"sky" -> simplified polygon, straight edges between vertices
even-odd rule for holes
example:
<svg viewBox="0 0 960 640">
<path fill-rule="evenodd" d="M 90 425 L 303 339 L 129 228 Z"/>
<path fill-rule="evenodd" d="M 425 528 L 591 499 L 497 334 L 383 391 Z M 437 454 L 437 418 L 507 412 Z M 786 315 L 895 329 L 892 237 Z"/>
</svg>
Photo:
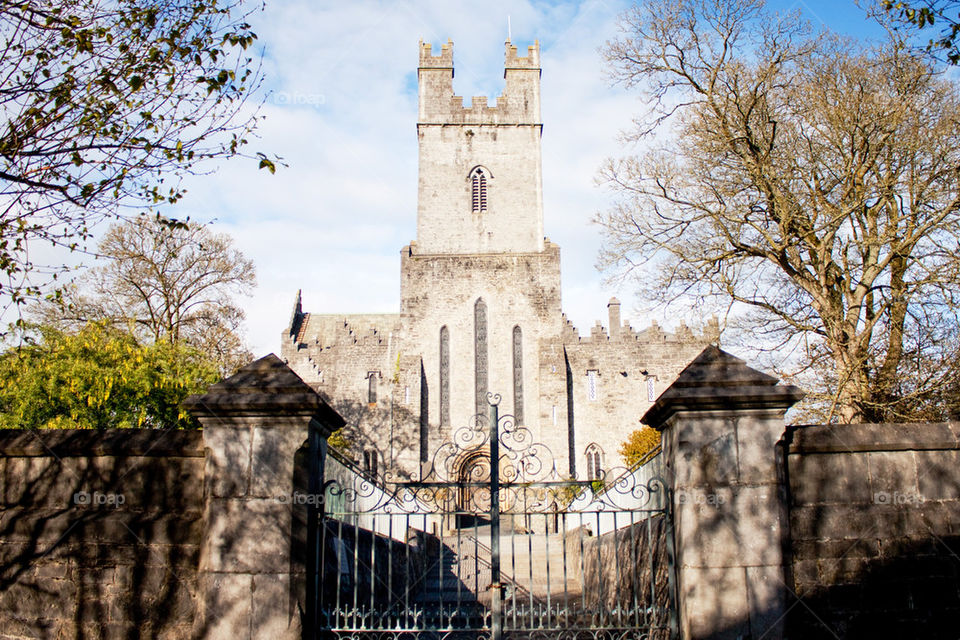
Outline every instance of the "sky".
<svg viewBox="0 0 960 640">
<path fill-rule="evenodd" d="M 584 336 L 598 319 L 606 323 L 606 303 L 612 295 L 622 299 L 624 316 L 640 329 L 654 319 L 669 327 L 677 323 L 645 309 L 626 286 L 608 285 L 594 266 L 601 246 L 600 230 L 590 219 L 611 204 L 611 193 L 595 183 L 603 158 L 634 152 L 619 139 L 641 108 L 638 95 L 610 84 L 598 49 L 617 35 L 617 18 L 630 4 L 613 0 L 572 2 L 405 2 L 272 0 L 250 17 L 262 51 L 266 93 L 261 111 L 265 118 L 250 149 L 281 156 L 286 164 L 271 175 L 249 160 L 226 161 L 212 174 L 188 182 L 189 193 L 169 214 L 212 223 L 213 230 L 228 233 L 257 267 L 258 285 L 252 296 L 240 301 L 247 314 L 246 338 L 255 356 L 279 351 L 281 334 L 288 323 L 297 291 L 302 290 L 304 310 L 317 313 L 399 312 L 399 251 L 416 236 L 417 140 L 416 136 L 418 40 L 433 43 L 435 52 L 448 38 L 454 42 L 455 91 L 468 105 L 473 95 L 497 96 L 503 88 L 504 42 L 509 35 L 521 53 L 538 38 L 541 47 L 542 87 L 544 218 L 545 235 L 561 247 L 563 309 Z M 774 2 L 777 8 L 796 9 L 813 22 L 857 34 L 864 25 L 863 12 L 850 1 Z"/>
</svg>

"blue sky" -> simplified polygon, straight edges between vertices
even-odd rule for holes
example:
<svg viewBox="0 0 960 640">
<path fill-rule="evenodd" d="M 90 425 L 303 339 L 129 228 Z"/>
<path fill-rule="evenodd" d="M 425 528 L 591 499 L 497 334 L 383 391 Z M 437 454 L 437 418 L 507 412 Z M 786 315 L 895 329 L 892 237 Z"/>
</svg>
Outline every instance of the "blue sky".
<svg viewBox="0 0 960 640">
<path fill-rule="evenodd" d="M 303 290 L 305 310 L 321 313 L 396 312 L 399 307 L 399 250 L 416 236 L 416 72 L 419 38 L 437 45 L 454 40 L 455 90 L 468 101 L 472 95 L 496 96 L 502 88 L 503 49 L 509 15 L 513 43 L 523 48 L 538 38 L 541 44 L 542 84 L 544 211 L 546 235 L 561 247 L 564 310 L 583 334 L 606 315 L 606 301 L 615 294 L 624 302 L 624 315 L 640 328 L 653 319 L 672 327 L 673 321 L 649 311 L 625 289 L 605 286 L 594 265 L 600 244 L 599 230 L 589 223 L 593 214 L 609 205 L 609 194 L 593 182 L 602 159 L 625 152 L 617 138 L 639 110 L 638 96 L 608 85 L 597 48 L 616 35 L 617 17 L 630 3 L 613 1 L 555 2 L 314 2 L 303 0 L 274 0 L 251 19 L 265 53 L 264 69 L 271 92 L 261 110 L 266 119 L 252 148 L 283 156 L 289 166 L 270 176 L 247 161 L 226 162 L 214 175 L 192 181 L 189 193 L 172 214 L 215 223 L 214 228 L 231 234 L 240 248 L 257 263 L 259 287 L 244 303 L 248 316 L 247 338 L 257 356 L 277 350 L 298 288 Z M 850 1 L 772 2 L 776 8 L 797 9 L 815 23 L 857 35 L 865 33 L 864 13 Z"/>
</svg>

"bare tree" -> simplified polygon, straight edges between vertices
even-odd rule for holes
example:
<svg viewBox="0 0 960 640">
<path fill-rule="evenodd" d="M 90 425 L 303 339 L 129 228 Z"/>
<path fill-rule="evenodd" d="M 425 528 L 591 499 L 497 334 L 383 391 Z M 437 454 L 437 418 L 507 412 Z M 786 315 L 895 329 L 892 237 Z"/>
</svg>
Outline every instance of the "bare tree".
<svg viewBox="0 0 960 640">
<path fill-rule="evenodd" d="M 657 0 L 631 10 L 622 18 L 623 37 L 607 44 L 606 54 L 616 78 L 645 92 L 650 110 L 638 119 L 635 139 L 650 142 L 640 155 L 606 163 L 601 177 L 621 195 L 618 206 L 596 217 L 606 233 L 602 264 L 621 275 L 643 272 L 642 291 L 659 303 L 719 301 L 750 324 L 746 344 L 796 348 L 802 354 L 792 373 L 808 373 L 825 420 L 854 421 L 905 420 L 930 416 L 956 372 L 960 163 L 960 101 L 955 86 L 890 30 L 884 43 L 868 44 L 812 31 L 795 15 L 768 14 L 761 0 Z"/>
<path fill-rule="evenodd" d="M 229 235 L 212 233 L 208 227 L 194 223 L 174 221 L 157 216 L 142 216 L 138 219 L 112 225 L 98 246 L 104 263 L 81 275 L 73 285 L 42 307 L 39 319 L 42 323 L 74 331 L 92 321 L 107 322 L 120 327 L 130 327 L 137 336 L 153 341 L 182 342 L 198 348 L 218 362 L 225 375 L 251 359 L 240 334 L 244 314 L 234 298 L 250 291 L 256 282 L 254 264 L 234 247 Z"/>
<path fill-rule="evenodd" d="M 46 279 L 63 270 L 63 266 L 34 263 L 37 242 L 76 249 L 91 237 L 91 226 L 101 220 L 160 203 L 176 202 L 183 195 L 179 180 L 204 160 L 239 155 L 257 119 L 255 110 L 243 107 L 247 96 L 260 84 L 256 64 L 245 52 L 255 39 L 239 0 L 0 0 L 0 287 L 5 303 L 18 305 L 37 296 Z M 260 165 L 272 171 L 273 163 L 258 153 Z"/>
<path fill-rule="evenodd" d="M 883 9 L 898 21 L 902 29 L 915 29 L 919 32 L 937 31 L 934 37 L 929 39 L 926 50 L 939 58 L 941 57 L 951 64 L 960 64 L 960 49 L 957 44 L 957 40 L 960 35 L 960 3 L 955 0 L 881 0 L 880 4 Z"/>
</svg>

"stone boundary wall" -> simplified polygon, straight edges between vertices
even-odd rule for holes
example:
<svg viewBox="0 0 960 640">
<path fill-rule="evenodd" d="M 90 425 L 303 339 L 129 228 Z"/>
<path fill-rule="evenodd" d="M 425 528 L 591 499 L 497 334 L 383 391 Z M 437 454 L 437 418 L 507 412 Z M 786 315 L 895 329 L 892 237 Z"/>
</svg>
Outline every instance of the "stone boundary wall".
<svg viewBox="0 0 960 640">
<path fill-rule="evenodd" d="M 787 582 L 800 600 L 790 609 L 786 637 L 803 639 L 881 637 L 956 638 L 960 611 L 960 424 L 954 423 L 831 425 L 788 428 L 785 436 L 790 532 Z"/>
<path fill-rule="evenodd" d="M 201 431 L 139 430 L 49 430 L 40 431 L 0 430 L 0 638 L 191 638 L 198 594 L 197 572 L 203 523 L 204 452 Z"/>
</svg>

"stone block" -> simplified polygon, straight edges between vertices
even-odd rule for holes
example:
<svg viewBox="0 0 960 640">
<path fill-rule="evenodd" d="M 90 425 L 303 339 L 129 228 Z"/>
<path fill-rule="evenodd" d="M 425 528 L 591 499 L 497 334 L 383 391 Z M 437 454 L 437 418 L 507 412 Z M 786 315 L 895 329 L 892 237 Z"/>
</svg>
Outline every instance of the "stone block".
<svg viewBox="0 0 960 640">
<path fill-rule="evenodd" d="M 210 501 L 206 534 L 204 542 L 206 569 L 215 572 L 286 572 L 290 570 L 289 563 L 292 506 L 288 503 L 270 499 L 229 499 L 217 498 Z"/>
<path fill-rule="evenodd" d="M 780 566 L 746 567 L 746 580 L 750 609 L 750 628 L 754 638 L 766 638 L 775 639 L 783 637 L 784 619 L 786 611 L 785 603 L 787 590 L 783 580 L 783 572 Z"/>
<path fill-rule="evenodd" d="M 773 483 L 777 481 L 778 474 L 776 456 L 776 445 L 783 431 L 783 420 L 781 416 L 771 419 L 762 415 L 756 416 L 746 415 L 736 419 L 738 475 L 738 482 L 745 484 L 756 484 Z"/>
<path fill-rule="evenodd" d="M 685 439 L 691 429 L 685 429 L 682 433 L 676 434 L 677 448 L 675 454 L 678 458 L 675 464 L 674 488 L 713 486 L 737 482 L 737 462 L 736 439 L 732 423 L 723 425 L 727 430 L 713 438 L 705 440 L 701 437 Z"/>
<path fill-rule="evenodd" d="M 851 453 L 833 453 L 829 454 L 790 455 L 788 460 L 790 481 L 790 490 L 793 505 L 809 505 L 836 503 L 851 504 L 867 504 L 872 502 L 874 497 L 869 482 L 869 466 L 865 456 Z"/>
<path fill-rule="evenodd" d="M 208 425 L 203 431 L 204 443 L 207 451 L 206 464 L 204 475 L 211 496 L 228 498 L 248 495 L 251 479 L 251 451 L 252 431 L 250 427 L 231 424 L 219 426 Z"/>
<path fill-rule="evenodd" d="M 301 428 L 285 425 L 280 427 L 258 426 L 253 428 L 252 443 L 252 457 L 251 496 L 274 499 L 283 496 L 290 496 L 292 491 L 295 454 L 308 438 L 309 418 L 303 418 L 303 423 Z"/>
<path fill-rule="evenodd" d="M 676 491 L 677 541 L 680 561 L 683 565 L 702 567 L 723 567 L 780 565 L 781 557 L 779 518 L 780 511 L 776 488 L 772 486 L 758 487 L 737 486 L 733 487 L 719 487 L 710 493 L 695 493 L 691 490 Z"/>
<path fill-rule="evenodd" d="M 252 622 L 253 638 L 275 638 L 279 640 L 297 640 L 301 637 L 300 610 L 305 603 L 297 603 L 291 596 L 290 575 L 265 573 L 253 576 Z"/>
<path fill-rule="evenodd" d="M 679 571 L 679 577 L 682 607 L 680 613 L 682 637 L 691 639 L 730 640 L 739 640 L 750 635 L 750 607 L 745 573 L 743 569 L 683 567 Z"/>
<path fill-rule="evenodd" d="M 916 458 L 918 489 L 920 496 L 925 500 L 960 500 L 960 451 L 954 450 L 942 450 L 938 451 L 919 451 L 915 453 Z"/>
<path fill-rule="evenodd" d="M 874 452 L 866 454 L 870 472 L 870 482 L 872 499 L 876 502 L 886 499 L 895 504 L 920 500 L 917 486 L 917 467 L 914 451 L 893 451 L 891 452 Z"/>
<path fill-rule="evenodd" d="M 207 573 L 200 579 L 200 587 L 203 594 L 203 615 L 198 617 L 193 630 L 193 637 L 208 640 L 255 640 L 250 634 L 253 592 L 253 578 L 250 574 L 224 573 Z"/>
</svg>

